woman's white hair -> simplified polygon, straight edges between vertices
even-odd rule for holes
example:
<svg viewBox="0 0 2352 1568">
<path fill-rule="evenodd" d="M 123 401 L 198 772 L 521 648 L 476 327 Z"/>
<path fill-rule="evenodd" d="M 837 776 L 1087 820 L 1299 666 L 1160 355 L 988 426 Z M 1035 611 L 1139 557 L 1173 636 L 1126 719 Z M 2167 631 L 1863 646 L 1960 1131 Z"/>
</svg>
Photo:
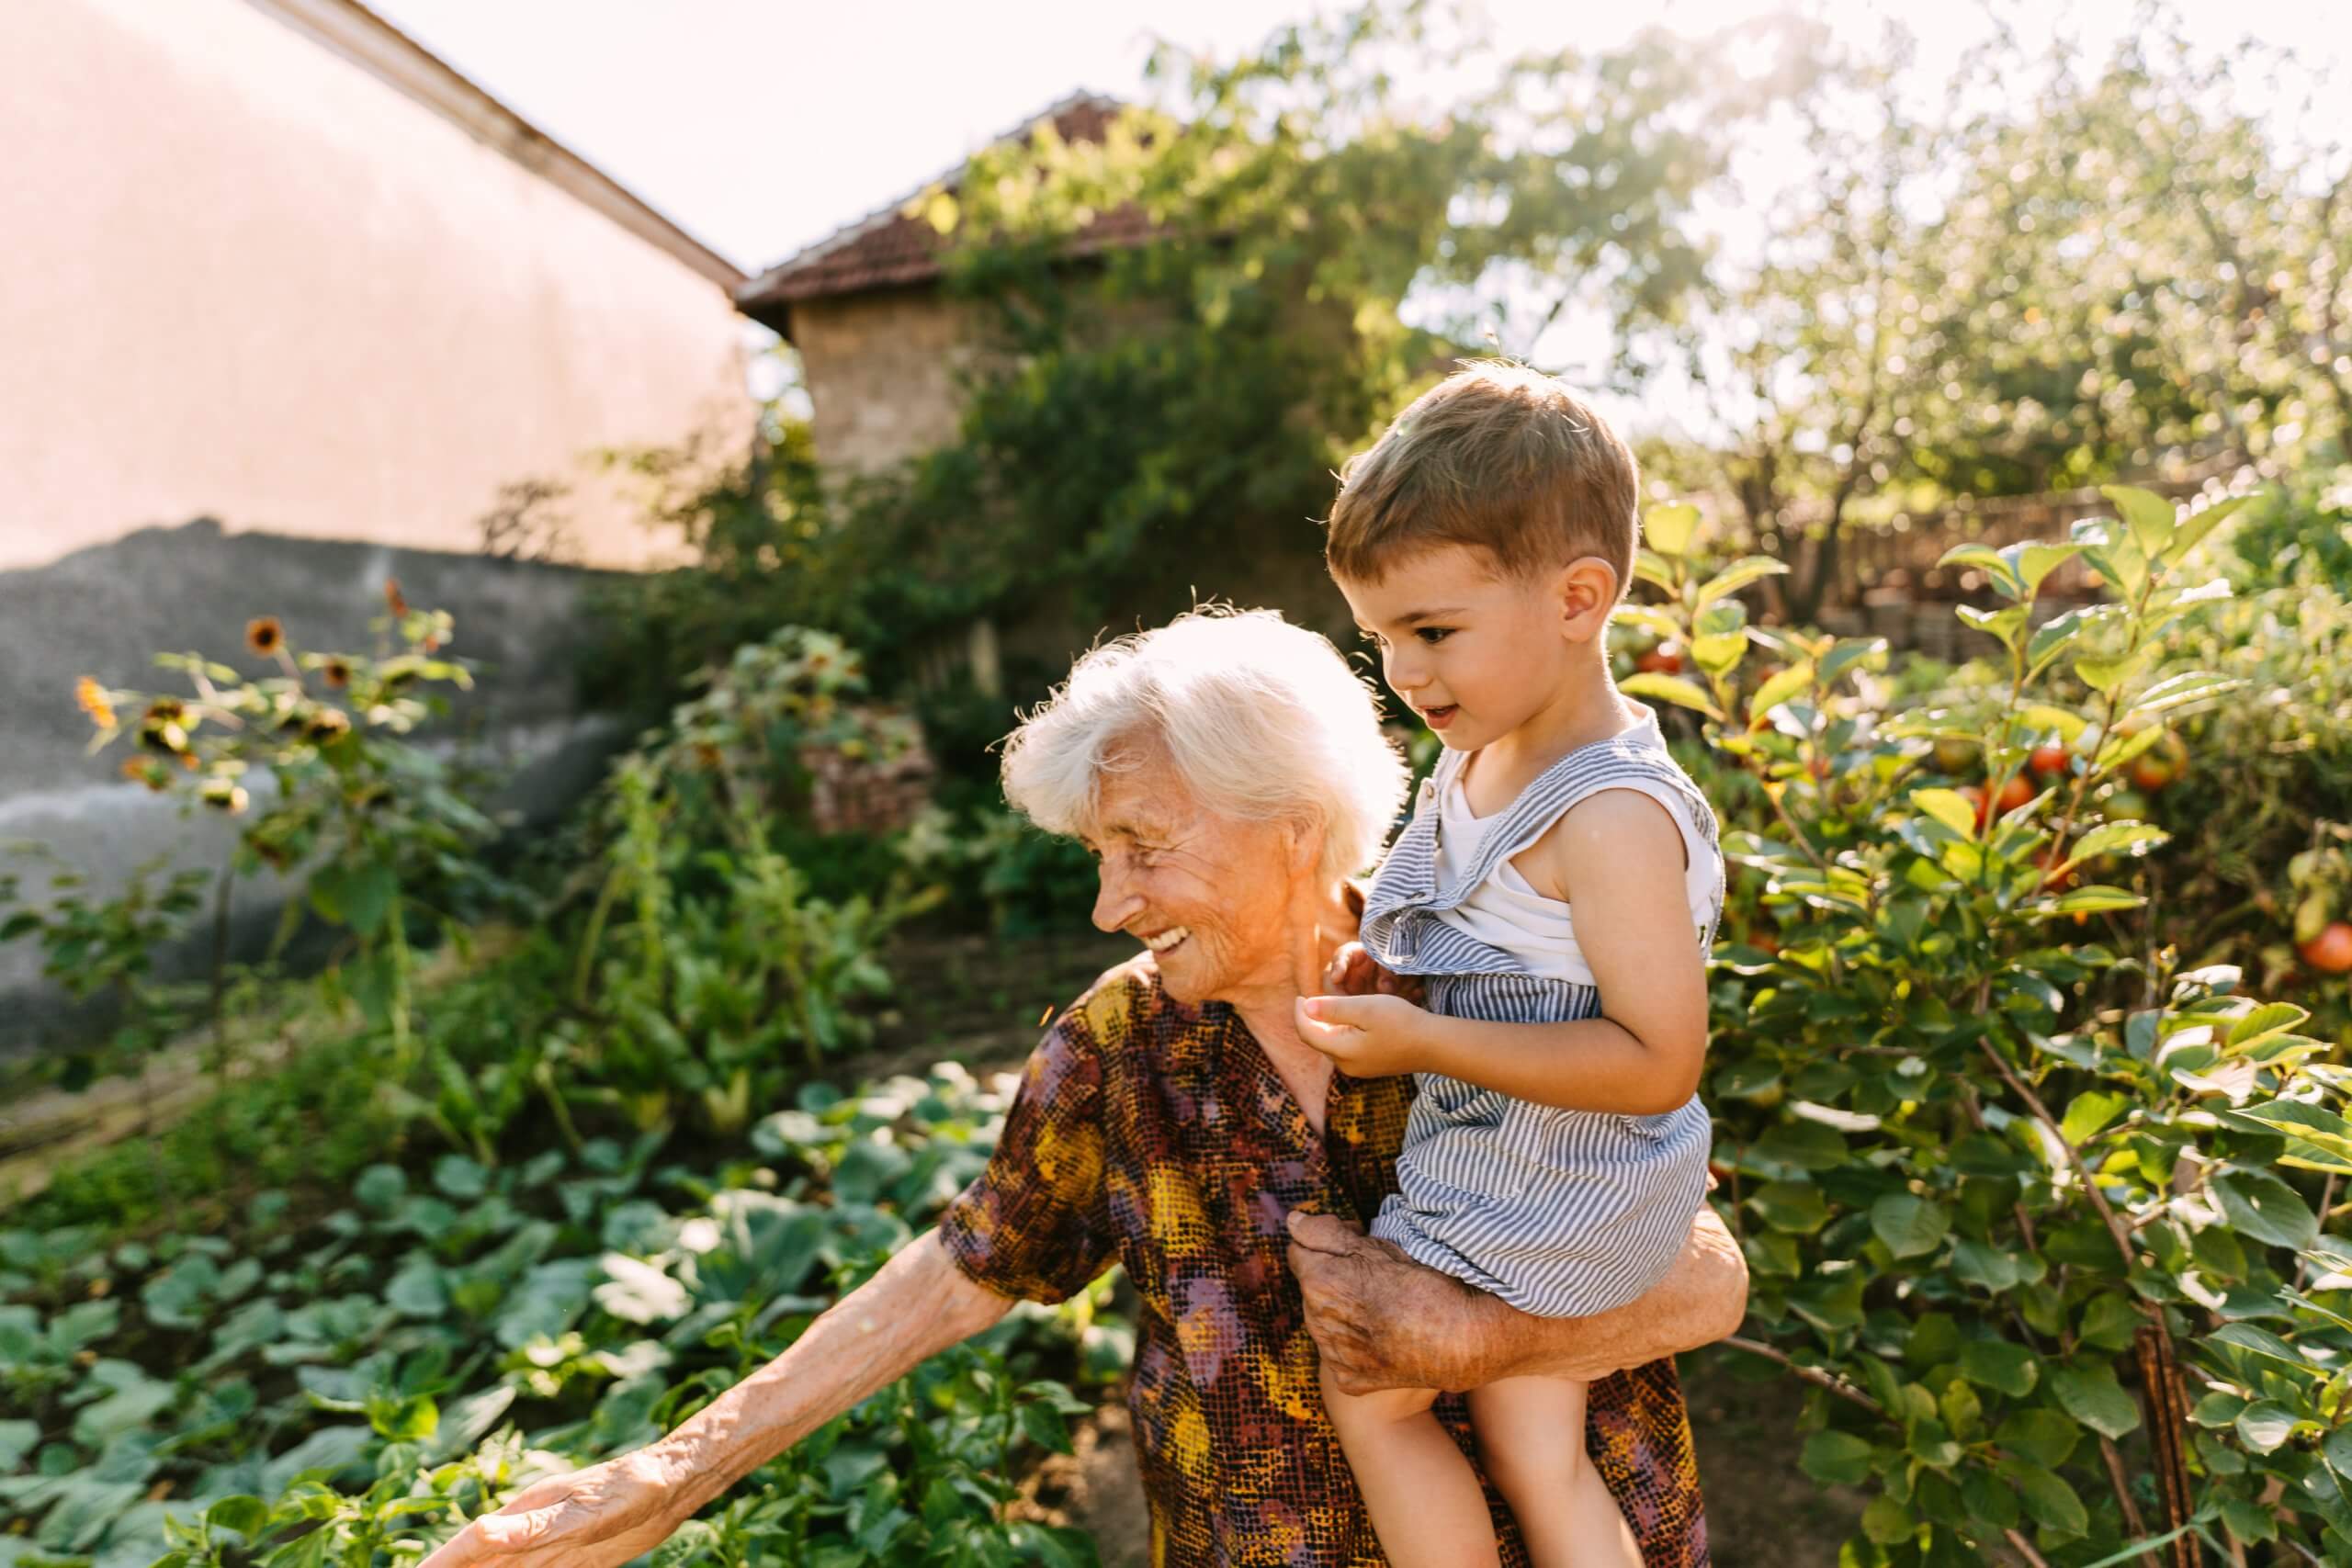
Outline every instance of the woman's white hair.
<svg viewBox="0 0 2352 1568">
<path fill-rule="evenodd" d="M 1322 831 L 1321 875 L 1329 879 L 1352 876 L 1374 862 L 1405 799 L 1409 770 L 1380 726 L 1375 694 L 1324 637 L 1284 622 L 1277 611 L 1203 606 L 1156 629 L 1119 638 L 1087 652 L 1048 700 L 1029 714 L 1005 742 L 1001 781 L 1011 805 L 1050 832 L 1082 835 L 1092 829 L 1102 773 L 1140 761 L 1136 750 L 1159 747 L 1204 810 L 1244 820 L 1294 822 Z"/>
</svg>

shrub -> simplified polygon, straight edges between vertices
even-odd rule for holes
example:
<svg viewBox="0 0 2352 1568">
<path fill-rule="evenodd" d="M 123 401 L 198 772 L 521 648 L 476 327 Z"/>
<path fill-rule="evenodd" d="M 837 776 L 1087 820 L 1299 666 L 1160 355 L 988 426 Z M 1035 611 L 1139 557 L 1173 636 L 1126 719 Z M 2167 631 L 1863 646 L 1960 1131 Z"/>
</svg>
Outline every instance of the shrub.
<svg viewBox="0 0 2352 1568">
<path fill-rule="evenodd" d="M 417 1169 L 379 1163 L 361 1172 L 345 1206 L 304 1222 L 276 1193 L 256 1197 L 230 1238 L 180 1234 L 118 1244 L 95 1226 L 0 1234 L 0 1562 L 318 1564 L 404 1558 L 534 1478 L 649 1441 L 790 1343 L 838 1292 L 865 1278 L 986 1161 L 1004 1100 L 949 1066 L 845 1096 L 818 1087 L 752 1131 L 753 1159 L 705 1169 L 655 1164 L 655 1141 L 594 1140 L 494 1170 L 454 1153 Z M 1081 1368 L 1098 1292 L 1057 1311 L 1027 1310 L 833 1422 L 720 1501 L 664 1551 L 664 1562 L 823 1562 L 842 1568 L 914 1561 L 1091 1562 L 1082 1540 L 1001 1517 L 1018 1484 L 1015 1456 L 1068 1444 L 1063 1415 L 1084 1408 L 1060 1382 Z"/>
<path fill-rule="evenodd" d="M 1724 838 L 1744 886 L 1713 974 L 1719 1202 L 1752 1268 L 1751 1330 L 1734 1344 L 1811 1382 L 1801 1464 L 1816 1481 L 1870 1485 L 1855 1563 L 1970 1563 L 2007 1549 L 2033 1562 L 2089 1563 L 2136 1541 L 2287 1542 L 2332 1562 L 2352 1553 L 2352 1433 L 2341 1426 L 2352 1337 L 2352 1247 L 2320 1234 L 2352 1156 L 2352 1128 L 2335 1111 L 2347 1079 L 2300 1030 L 2306 1010 L 2249 996 L 2235 968 L 2184 968 L 2176 951 L 2137 939 L 2162 927 L 2143 859 L 2165 833 L 2115 808 L 2119 775 L 2165 744 L 2168 723 L 2223 699 L 2260 701 L 2228 674 L 2158 669 L 2165 631 L 2227 593 L 2222 584 L 2179 585 L 2228 503 L 2179 520 L 2158 497 L 2114 489 L 2120 518 L 2078 525 L 2069 543 L 1952 552 L 1987 573 L 2007 604 L 1961 615 L 2000 642 L 1998 682 L 1961 686 L 1951 705 L 1892 705 L 1883 643 L 1751 630 L 1733 591 L 1779 568 L 1750 558 L 1707 578 L 1693 569 L 1686 509 L 1654 511 L 1638 571 L 1668 598 L 1624 613 L 1690 649 L 1690 675 L 1636 674 L 1625 689 L 1700 713 L 1712 753 L 1752 780 L 1758 814 Z M 2080 553 L 2117 596 L 2032 628 L 2027 610 L 2043 576 Z M 1759 646 L 1778 668 L 1744 672 Z"/>
</svg>

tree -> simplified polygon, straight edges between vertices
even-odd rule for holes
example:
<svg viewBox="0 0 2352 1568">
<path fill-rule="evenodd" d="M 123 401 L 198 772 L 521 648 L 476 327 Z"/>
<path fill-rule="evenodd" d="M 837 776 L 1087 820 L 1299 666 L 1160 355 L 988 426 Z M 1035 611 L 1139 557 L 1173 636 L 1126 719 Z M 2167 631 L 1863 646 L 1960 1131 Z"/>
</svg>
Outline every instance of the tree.
<svg viewBox="0 0 2352 1568">
<path fill-rule="evenodd" d="M 1455 66 L 1485 60 L 1484 45 L 1438 13 L 1417 7 L 1283 28 L 1249 57 L 1220 63 L 1160 51 L 1154 77 L 1174 84 L 1174 108 L 1130 110 L 1100 142 L 1063 143 L 1049 130 L 977 156 L 956 189 L 925 197 L 924 209 L 956 239 L 951 284 L 989 308 L 996 347 L 975 379 L 960 439 L 876 493 L 839 536 L 878 570 L 865 602 L 892 606 L 899 628 L 1000 612 L 1095 624 L 1163 615 L 1235 581 L 1220 574 L 1247 560 L 1253 583 L 1314 582 L 1332 473 L 1420 383 L 1459 356 L 1514 289 L 1555 315 L 1571 299 L 1600 302 L 1627 327 L 1670 319 L 1701 276 L 1706 258 L 1685 220 L 1694 196 L 1719 175 L 1739 116 L 1803 78 L 1815 34 L 1790 25 L 1765 33 L 1780 66 L 1760 77 L 1718 69 L 1720 49 L 1647 33 L 1619 51 L 1495 62 L 1491 87 L 1441 107 L 1410 101 L 1394 67 L 1404 55 Z M 1089 226 L 1103 214 L 1140 217 L 1141 243 L 1093 246 Z M 1407 325 L 1408 298 L 1440 301 L 1436 326 Z"/>
</svg>

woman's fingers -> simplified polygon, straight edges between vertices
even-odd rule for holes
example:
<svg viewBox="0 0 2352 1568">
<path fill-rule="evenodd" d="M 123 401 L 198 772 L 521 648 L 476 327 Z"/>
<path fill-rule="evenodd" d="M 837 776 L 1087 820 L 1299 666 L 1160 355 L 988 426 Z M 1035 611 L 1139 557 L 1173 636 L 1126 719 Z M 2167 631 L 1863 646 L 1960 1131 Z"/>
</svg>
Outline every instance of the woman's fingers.
<svg viewBox="0 0 2352 1568">
<path fill-rule="evenodd" d="M 559 1539 L 577 1532 L 564 1527 L 582 1524 L 591 1516 L 569 1499 L 521 1514 L 500 1513 L 477 1521 L 486 1545 L 505 1552 L 527 1547 L 555 1543 Z"/>
<path fill-rule="evenodd" d="M 1362 942 L 1351 941 L 1340 945 L 1326 971 L 1326 990 L 1345 996 L 1371 988 L 1380 972 Z"/>
<path fill-rule="evenodd" d="M 623 1562 L 657 1543 L 669 1532 L 656 1524 L 650 1533 L 635 1510 L 606 1508 L 601 1490 L 614 1479 L 605 1466 L 544 1479 L 510 1498 L 500 1510 L 476 1519 L 424 1561 L 418 1568 L 471 1568 L 480 1563 L 501 1568 L 588 1568 L 599 1562 Z"/>
</svg>

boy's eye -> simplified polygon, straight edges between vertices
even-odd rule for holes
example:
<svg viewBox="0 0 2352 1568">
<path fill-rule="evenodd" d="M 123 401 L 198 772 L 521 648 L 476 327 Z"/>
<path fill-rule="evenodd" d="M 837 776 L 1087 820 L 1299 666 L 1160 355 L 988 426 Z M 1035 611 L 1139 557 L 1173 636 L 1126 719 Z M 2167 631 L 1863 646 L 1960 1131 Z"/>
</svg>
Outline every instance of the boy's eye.
<svg viewBox="0 0 2352 1568">
<path fill-rule="evenodd" d="M 1455 628 L 1436 626 L 1424 626 L 1418 629 L 1416 635 L 1426 644 L 1434 645 L 1442 642 L 1453 634 Z"/>
</svg>

